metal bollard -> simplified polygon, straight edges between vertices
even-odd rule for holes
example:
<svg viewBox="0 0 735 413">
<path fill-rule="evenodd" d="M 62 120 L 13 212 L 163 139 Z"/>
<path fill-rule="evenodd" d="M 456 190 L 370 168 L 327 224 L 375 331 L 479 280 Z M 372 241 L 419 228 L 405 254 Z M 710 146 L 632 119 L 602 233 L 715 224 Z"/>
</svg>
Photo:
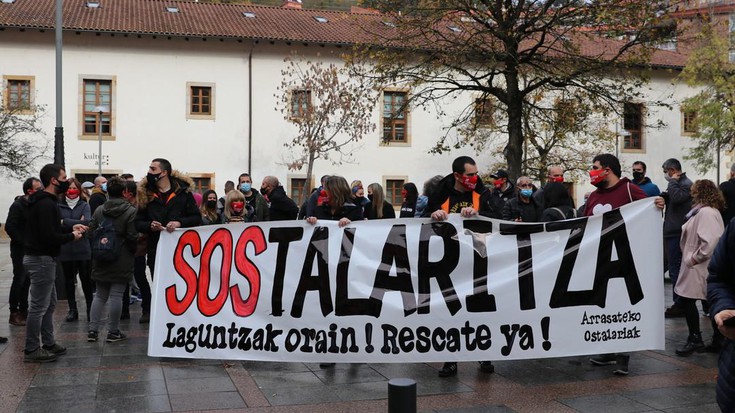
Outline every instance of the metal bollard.
<svg viewBox="0 0 735 413">
<path fill-rule="evenodd" d="M 416 381 L 406 378 L 397 378 L 389 380 L 388 384 L 388 413 L 416 413 L 417 409 L 416 396 L 417 398 L 417 390 Z"/>
</svg>

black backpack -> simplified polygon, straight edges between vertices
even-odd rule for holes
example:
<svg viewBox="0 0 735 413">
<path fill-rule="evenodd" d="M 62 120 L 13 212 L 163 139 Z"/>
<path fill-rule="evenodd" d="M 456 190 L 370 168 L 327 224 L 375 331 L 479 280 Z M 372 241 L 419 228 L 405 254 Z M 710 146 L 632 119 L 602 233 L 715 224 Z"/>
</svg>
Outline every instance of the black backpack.
<svg viewBox="0 0 735 413">
<path fill-rule="evenodd" d="M 103 219 L 99 226 L 96 230 L 92 238 L 91 246 L 92 258 L 98 261 L 109 262 L 117 260 L 120 256 L 121 252 L 122 243 L 118 236 L 115 226 L 115 220 L 110 217 L 105 217 L 103 214 Z"/>
</svg>

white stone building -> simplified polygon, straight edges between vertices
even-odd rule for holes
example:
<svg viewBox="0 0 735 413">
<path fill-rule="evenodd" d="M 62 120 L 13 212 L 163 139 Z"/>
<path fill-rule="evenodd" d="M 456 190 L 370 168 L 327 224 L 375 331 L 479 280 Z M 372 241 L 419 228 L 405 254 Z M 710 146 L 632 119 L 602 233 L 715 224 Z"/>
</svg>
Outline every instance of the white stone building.
<svg viewBox="0 0 735 413">
<path fill-rule="evenodd" d="M 133 173 L 137 179 L 145 174 L 151 158 L 167 157 L 175 168 L 191 174 L 201 188 L 214 188 L 221 194 L 225 182 L 250 171 L 257 186 L 264 175 L 276 175 L 290 194 L 297 198 L 305 171 L 290 171 L 282 164 L 288 156 L 283 146 L 297 130 L 277 109 L 276 89 L 280 84 L 284 58 L 294 52 L 317 59 L 338 61 L 341 53 L 355 41 L 355 18 L 347 13 L 282 8 L 156 0 L 102 0 L 95 2 L 65 1 L 63 57 L 63 118 L 66 168 L 69 174 L 87 180 L 96 175 L 100 116 L 91 109 L 102 104 L 111 108 L 102 115 L 103 174 Z M 348 179 L 382 183 L 388 193 L 399 199 L 402 182 L 412 181 L 419 186 L 432 175 L 449 173 L 451 160 L 460 154 L 474 155 L 482 172 L 493 159 L 467 150 L 437 156 L 428 153 L 446 124 L 430 112 L 415 108 L 406 114 L 404 136 L 397 125 L 393 143 L 383 144 L 383 99 L 373 112 L 377 130 L 363 140 L 354 164 L 335 166 L 323 160 L 315 164 L 315 176 L 337 172 Z M 45 108 L 42 126 L 50 145 L 48 162 L 52 160 L 55 103 L 54 0 L 1 0 L 0 5 L 0 73 L 5 107 L 11 90 L 26 90 L 29 103 Z M 643 116 L 662 120 L 667 126 L 662 129 L 641 130 L 640 150 L 621 150 L 621 160 L 629 167 L 633 160 L 644 160 L 649 166 L 649 174 L 660 187 L 665 184 L 659 165 L 668 157 L 683 158 L 683 149 L 688 143 L 678 102 L 693 92 L 689 88 L 671 83 L 677 72 L 669 68 L 654 71 L 650 86 L 651 98 L 670 96 L 674 110 L 642 109 Z M 21 181 L 0 180 L 0 221 L 4 221 L 10 203 L 21 191 Z M 576 198 L 593 187 L 583 182 L 576 185 Z M 732 159 L 724 158 L 723 172 Z"/>
</svg>

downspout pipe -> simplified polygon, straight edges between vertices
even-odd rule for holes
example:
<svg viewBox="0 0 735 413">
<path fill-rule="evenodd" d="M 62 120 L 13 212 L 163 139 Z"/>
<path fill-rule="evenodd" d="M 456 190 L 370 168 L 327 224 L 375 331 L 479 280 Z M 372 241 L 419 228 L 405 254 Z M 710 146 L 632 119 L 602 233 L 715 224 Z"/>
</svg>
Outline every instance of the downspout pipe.
<svg viewBox="0 0 735 413">
<path fill-rule="evenodd" d="M 248 173 L 252 175 L 252 147 L 253 137 L 252 133 L 253 115 L 253 85 L 252 62 L 254 44 L 253 46 L 252 43 L 248 57 Z"/>
</svg>

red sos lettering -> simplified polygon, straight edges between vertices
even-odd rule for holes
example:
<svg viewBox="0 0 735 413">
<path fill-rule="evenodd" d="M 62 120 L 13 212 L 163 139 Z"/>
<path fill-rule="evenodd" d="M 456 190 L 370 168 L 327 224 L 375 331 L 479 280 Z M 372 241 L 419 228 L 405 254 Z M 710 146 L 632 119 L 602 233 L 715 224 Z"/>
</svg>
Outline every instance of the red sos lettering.
<svg viewBox="0 0 735 413">
<path fill-rule="evenodd" d="M 260 271 L 246 255 L 247 244 L 252 244 L 256 256 L 267 250 L 267 245 L 263 231 L 258 227 L 252 226 L 243 231 L 234 249 L 235 267 L 248 283 L 250 288 L 248 298 L 244 300 L 237 285 L 230 286 L 230 276 L 233 258 L 233 240 L 230 231 L 225 228 L 218 229 L 208 239 L 202 249 L 200 235 L 195 231 L 187 231 L 180 237 L 174 253 L 174 269 L 186 282 L 186 290 L 183 298 L 179 301 L 176 285 L 171 285 L 165 289 L 166 303 L 170 312 L 175 315 L 181 315 L 189 308 L 196 297 L 198 312 L 207 317 L 218 314 L 230 295 L 233 312 L 242 318 L 251 315 L 256 308 L 260 289 Z M 222 258 L 220 269 L 220 287 L 214 299 L 209 297 L 209 289 L 211 282 L 211 259 L 216 248 L 221 248 Z M 192 256 L 200 258 L 199 275 L 186 261 L 183 254 L 188 246 L 191 250 Z"/>
</svg>

